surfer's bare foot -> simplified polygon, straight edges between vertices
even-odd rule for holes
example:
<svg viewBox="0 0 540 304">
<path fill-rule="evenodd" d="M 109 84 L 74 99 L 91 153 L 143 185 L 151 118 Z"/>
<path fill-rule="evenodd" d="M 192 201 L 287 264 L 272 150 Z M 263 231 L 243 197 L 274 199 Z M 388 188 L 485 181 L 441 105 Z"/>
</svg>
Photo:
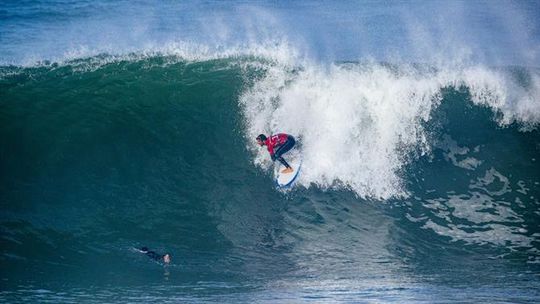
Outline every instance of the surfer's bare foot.
<svg viewBox="0 0 540 304">
<path fill-rule="evenodd" d="M 294 172 L 293 171 L 293 169 L 291 168 L 287 168 L 281 171 L 281 173 L 285 173 L 283 174 L 288 173 Z"/>
</svg>

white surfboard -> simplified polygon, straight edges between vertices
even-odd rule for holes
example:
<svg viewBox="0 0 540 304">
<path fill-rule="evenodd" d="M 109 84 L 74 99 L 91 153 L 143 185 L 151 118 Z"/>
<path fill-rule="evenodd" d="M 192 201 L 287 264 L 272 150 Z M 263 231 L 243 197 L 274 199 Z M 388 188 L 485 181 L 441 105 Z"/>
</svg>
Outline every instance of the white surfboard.
<svg viewBox="0 0 540 304">
<path fill-rule="evenodd" d="M 286 168 L 281 164 L 278 166 L 278 170 L 275 175 L 276 175 L 276 179 L 277 187 L 279 188 L 283 188 L 291 186 L 294 182 L 298 176 L 301 168 L 302 163 L 302 159 L 299 157 L 295 158 L 297 159 L 286 159 L 289 164 L 293 169 L 293 171 L 289 173 L 281 173 L 281 171 Z"/>
</svg>

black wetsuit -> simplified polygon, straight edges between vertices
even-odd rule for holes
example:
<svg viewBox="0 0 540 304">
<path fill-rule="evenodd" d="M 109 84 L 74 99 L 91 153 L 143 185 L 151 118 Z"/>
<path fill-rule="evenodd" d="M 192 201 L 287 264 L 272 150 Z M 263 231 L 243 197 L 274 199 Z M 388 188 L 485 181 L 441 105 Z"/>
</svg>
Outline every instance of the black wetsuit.
<svg viewBox="0 0 540 304">
<path fill-rule="evenodd" d="M 157 261 L 162 261 L 165 255 L 161 255 L 153 251 L 148 250 L 148 248 L 146 247 L 142 247 L 144 248 L 139 249 L 140 251 L 149 257 Z"/>
<path fill-rule="evenodd" d="M 165 255 L 161 255 L 153 251 L 149 251 L 145 252 L 146 255 L 153 259 L 157 261 L 162 261 L 164 256 Z"/>
<path fill-rule="evenodd" d="M 279 146 L 278 147 L 275 152 L 274 157 L 275 159 L 279 161 L 287 168 L 291 168 L 291 167 L 285 160 L 282 156 L 283 154 L 287 152 L 294 147 L 295 143 L 295 140 L 293 136 L 289 135 L 287 137 L 287 141 L 283 144 Z"/>
</svg>

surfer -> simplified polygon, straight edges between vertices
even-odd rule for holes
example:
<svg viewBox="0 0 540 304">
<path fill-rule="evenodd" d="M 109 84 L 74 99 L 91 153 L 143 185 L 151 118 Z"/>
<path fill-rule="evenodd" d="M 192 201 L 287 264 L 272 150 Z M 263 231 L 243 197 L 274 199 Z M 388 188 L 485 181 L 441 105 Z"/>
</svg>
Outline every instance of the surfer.
<svg viewBox="0 0 540 304">
<path fill-rule="evenodd" d="M 145 254 L 149 257 L 159 262 L 163 262 L 167 264 L 171 263 L 170 262 L 170 255 L 166 253 L 167 254 L 162 255 L 150 250 L 146 247 L 143 247 L 139 249 L 136 249 L 140 252 Z"/>
<path fill-rule="evenodd" d="M 286 162 L 282 155 L 290 150 L 295 144 L 295 140 L 293 136 L 283 133 L 278 134 L 270 135 L 269 139 L 263 134 L 258 135 L 256 139 L 258 144 L 261 146 L 266 145 L 271 157 L 272 161 L 279 160 L 286 168 L 280 172 L 283 173 L 289 173 L 293 172 L 293 168 Z"/>
</svg>

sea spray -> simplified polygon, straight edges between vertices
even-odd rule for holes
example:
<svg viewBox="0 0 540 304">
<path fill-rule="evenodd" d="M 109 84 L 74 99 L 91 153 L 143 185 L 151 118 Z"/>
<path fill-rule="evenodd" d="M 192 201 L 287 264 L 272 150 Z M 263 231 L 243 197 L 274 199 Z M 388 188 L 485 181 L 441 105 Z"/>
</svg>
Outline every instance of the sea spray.
<svg viewBox="0 0 540 304">
<path fill-rule="evenodd" d="M 304 166 L 298 182 L 305 187 L 316 185 L 323 188 L 348 188 L 361 197 L 388 198 L 408 195 L 401 177 L 401 170 L 406 163 L 430 152 L 432 143 L 428 141 L 431 132 L 424 127 L 431 119 L 431 113 L 442 101 L 442 89 L 449 88 L 468 91 L 472 103 L 488 107 L 501 116 L 493 115 L 502 126 L 516 121 L 524 128 L 532 128 L 539 123 L 540 104 L 538 104 L 538 75 L 533 71 L 529 71 L 532 81 L 526 89 L 506 75 L 512 72 L 479 66 L 451 69 L 416 67 L 410 64 L 401 66 L 375 63 L 333 64 L 328 67 L 306 62 L 304 66 L 295 69 L 287 65 L 269 66 L 264 77 L 243 93 L 240 99 L 246 121 L 246 137 L 248 141 L 261 132 L 271 133 L 286 132 L 299 137 L 301 143 L 300 147 L 304 160 Z M 269 166 L 264 152 L 259 152 L 254 162 L 264 167 Z"/>
</svg>

